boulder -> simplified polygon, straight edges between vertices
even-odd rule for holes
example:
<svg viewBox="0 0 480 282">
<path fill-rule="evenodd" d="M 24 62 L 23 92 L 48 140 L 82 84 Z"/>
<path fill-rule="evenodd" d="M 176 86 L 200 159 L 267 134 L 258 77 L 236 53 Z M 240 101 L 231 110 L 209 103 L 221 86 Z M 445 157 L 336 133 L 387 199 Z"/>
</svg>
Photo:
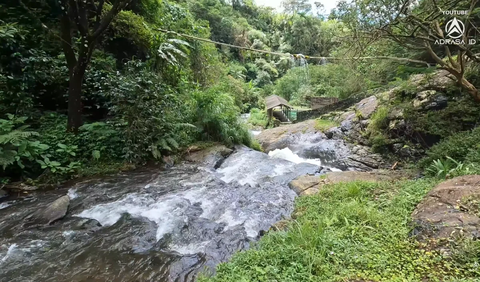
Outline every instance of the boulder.
<svg viewBox="0 0 480 282">
<path fill-rule="evenodd" d="M 70 201 L 70 199 L 68 195 L 66 195 L 59 198 L 53 202 L 44 210 L 39 213 L 36 217 L 36 221 L 40 223 L 43 223 L 50 224 L 55 221 L 64 217 L 67 213 Z"/>
<path fill-rule="evenodd" d="M 383 159 L 381 155 L 371 152 L 369 147 L 361 145 L 353 145 L 351 149 L 351 153 L 345 161 L 346 166 L 354 169 L 363 171 L 367 171 L 381 167 L 383 163 Z"/>
<path fill-rule="evenodd" d="M 371 96 L 362 100 L 355 105 L 355 109 L 357 112 L 359 117 L 363 119 L 368 119 L 374 113 L 378 106 L 378 100 L 375 96 Z"/>
<path fill-rule="evenodd" d="M 440 91 L 444 91 L 455 82 L 451 79 L 452 75 L 448 71 L 444 70 L 440 70 L 430 74 L 420 74 L 412 75 L 409 80 L 411 84 L 417 87 L 418 91 L 426 90 L 428 89 L 432 89 Z"/>
<path fill-rule="evenodd" d="M 215 168 L 219 167 L 226 157 L 227 158 L 233 151 L 233 150 L 223 145 L 216 145 L 202 149 L 199 149 L 194 151 L 190 150 L 187 152 L 187 156 L 185 158 L 187 161 L 204 165 L 211 167 L 215 167 Z"/>
<path fill-rule="evenodd" d="M 356 115 L 355 112 L 351 111 L 343 114 L 340 118 L 341 126 L 341 130 L 345 132 L 351 130 L 353 127 L 354 123 L 356 119 Z"/>
<path fill-rule="evenodd" d="M 434 96 L 427 105 L 424 106 L 425 110 L 440 110 L 448 106 L 448 99 L 445 95 L 441 94 L 438 94 Z"/>
<path fill-rule="evenodd" d="M 448 98 L 444 95 L 434 90 L 427 90 L 417 93 L 416 98 L 412 101 L 413 105 L 413 107 L 419 110 L 438 110 L 442 109 L 446 107 L 448 103 Z"/>
<path fill-rule="evenodd" d="M 173 167 L 175 163 L 175 162 L 172 156 L 164 156 L 163 155 L 162 160 L 165 165 L 165 168 Z"/>
<path fill-rule="evenodd" d="M 375 182 L 384 181 L 389 181 L 398 178 L 399 176 L 398 174 L 392 171 L 375 170 L 370 172 L 349 171 L 335 172 L 328 173 L 325 182 L 329 184 L 341 183 L 357 181 Z"/>
<path fill-rule="evenodd" d="M 289 187 L 300 196 L 310 195 L 319 192 L 324 185 L 344 182 L 363 181 L 371 182 L 386 181 L 392 180 L 400 177 L 401 175 L 396 172 L 377 170 L 370 172 L 349 171 L 333 172 L 329 172 L 321 176 L 305 175 L 296 178 L 289 183 Z"/>
<path fill-rule="evenodd" d="M 289 183 L 289 187 L 295 192 L 299 195 L 308 195 L 316 193 L 319 191 L 319 187 L 318 187 L 322 180 L 319 176 L 307 175 L 303 175 L 293 180 Z"/>
<path fill-rule="evenodd" d="M 407 126 L 405 120 L 401 119 L 397 120 L 392 120 L 390 121 L 388 126 L 390 131 L 395 132 L 404 132 Z"/>
<path fill-rule="evenodd" d="M 480 175 L 469 175 L 451 179 L 439 184 L 427 194 L 425 198 L 418 204 L 415 210 L 412 214 L 412 219 L 416 226 L 414 233 L 420 240 L 435 238 L 435 239 L 456 237 L 461 235 L 476 239 L 479 238 L 480 224 L 480 210 L 479 206 L 480 198 Z"/>
<path fill-rule="evenodd" d="M 407 158 L 413 159 L 416 158 L 421 157 L 424 152 L 423 148 L 418 148 L 418 146 L 414 147 L 408 145 L 402 142 L 400 142 L 392 144 L 392 148 L 394 153 L 399 156 L 406 159 Z"/>
<path fill-rule="evenodd" d="M 333 127 L 324 132 L 324 133 L 328 139 L 343 139 L 344 135 L 343 131 L 338 127 Z"/>
<path fill-rule="evenodd" d="M 72 230 L 86 230 L 93 231 L 98 229 L 102 226 L 97 220 L 93 219 L 79 218 L 75 225 L 73 227 L 72 225 Z"/>
<path fill-rule="evenodd" d="M 403 109 L 397 108 L 392 108 L 388 115 L 388 119 L 391 120 L 395 120 L 402 119 L 404 118 L 404 114 Z"/>
<path fill-rule="evenodd" d="M 265 130 L 255 137 L 259 142 L 262 146 L 263 150 L 267 153 L 270 151 L 277 149 L 284 148 L 286 143 L 290 137 L 299 134 L 312 133 L 316 133 L 317 131 L 315 128 L 315 120 L 308 120 L 302 122 L 286 125 Z"/>
</svg>

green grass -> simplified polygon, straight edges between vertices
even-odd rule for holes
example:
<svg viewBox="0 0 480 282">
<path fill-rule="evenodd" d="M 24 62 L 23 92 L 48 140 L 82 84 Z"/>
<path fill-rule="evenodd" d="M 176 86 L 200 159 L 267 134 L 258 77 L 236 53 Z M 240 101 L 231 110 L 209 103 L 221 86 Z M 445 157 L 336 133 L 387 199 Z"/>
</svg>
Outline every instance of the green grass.
<svg viewBox="0 0 480 282">
<path fill-rule="evenodd" d="M 339 125 L 338 123 L 330 120 L 324 119 L 317 119 L 315 120 L 315 124 L 314 126 L 316 130 L 324 132 L 334 127 Z"/>
<path fill-rule="evenodd" d="M 286 231 L 270 232 L 249 250 L 235 254 L 229 263 L 219 264 L 216 276 L 210 278 L 202 277 L 200 281 L 218 282 L 263 281 L 387 281 L 471 281 L 475 277 L 480 277 L 480 270 L 478 266 L 480 255 L 480 243 L 469 240 L 458 244 L 451 257 L 444 257 L 435 250 L 431 250 L 411 237 L 410 216 L 416 205 L 437 182 L 431 179 L 389 183 L 372 183 L 356 182 L 331 185 L 326 187 L 319 194 L 297 199 L 294 220 L 289 223 Z"/>
</svg>

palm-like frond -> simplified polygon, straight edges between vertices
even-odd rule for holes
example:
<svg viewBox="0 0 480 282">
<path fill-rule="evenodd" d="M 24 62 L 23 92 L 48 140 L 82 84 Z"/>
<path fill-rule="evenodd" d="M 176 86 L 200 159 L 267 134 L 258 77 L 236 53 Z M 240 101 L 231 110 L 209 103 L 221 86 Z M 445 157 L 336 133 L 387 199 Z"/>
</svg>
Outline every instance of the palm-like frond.
<svg viewBox="0 0 480 282">
<path fill-rule="evenodd" d="M 190 45 L 186 42 L 182 40 L 176 39 L 168 39 L 167 42 L 160 44 L 159 48 L 158 49 L 158 54 L 159 56 L 170 64 L 175 65 L 179 65 L 178 60 L 176 56 L 179 56 L 185 58 L 187 57 L 187 54 L 180 48 L 185 47 L 190 47 Z"/>
</svg>

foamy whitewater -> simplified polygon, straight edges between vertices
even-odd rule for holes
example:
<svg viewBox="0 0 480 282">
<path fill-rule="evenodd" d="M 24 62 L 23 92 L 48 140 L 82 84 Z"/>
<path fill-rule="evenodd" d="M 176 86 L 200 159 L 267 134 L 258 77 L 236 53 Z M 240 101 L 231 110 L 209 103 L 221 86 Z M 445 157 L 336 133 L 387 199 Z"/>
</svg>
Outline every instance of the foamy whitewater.
<svg viewBox="0 0 480 282">
<path fill-rule="evenodd" d="M 286 148 L 280 149 L 276 149 L 272 151 L 269 152 L 268 155 L 273 158 L 277 158 L 286 160 L 297 164 L 302 163 L 308 163 L 320 166 L 321 164 L 321 160 L 319 159 L 305 159 L 300 157 L 296 154 L 292 152 L 290 148 Z"/>
<path fill-rule="evenodd" d="M 272 151 L 269 155 L 240 146 L 227 158 L 216 165 L 181 164 L 166 170 L 147 169 L 117 175 L 99 180 L 86 181 L 64 190 L 54 190 L 36 197 L 27 197 L 0 205 L 0 230 L 10 236 L 0 237 L 0 277 L 10 282 L 37 281 L 89 281 L 92 277 L 104 281 L 194 281 L 197 273 L 206 268 L 213 270 L 218 263 L 228 260 L 234 252 L 247 248 L 275 223 L 290 216 L 296 194 L 287 186 L 290 181 L 301 175 L 318 173 L 321 164 L 320 159 L 303 158 L 288 148 Z M 66 217 L 50 226 L 39 226 L 29 220 L 29 216 L 43 209 L 56 199 L 66 194 L 70 197 L 70 206 Z"/>
</svg>

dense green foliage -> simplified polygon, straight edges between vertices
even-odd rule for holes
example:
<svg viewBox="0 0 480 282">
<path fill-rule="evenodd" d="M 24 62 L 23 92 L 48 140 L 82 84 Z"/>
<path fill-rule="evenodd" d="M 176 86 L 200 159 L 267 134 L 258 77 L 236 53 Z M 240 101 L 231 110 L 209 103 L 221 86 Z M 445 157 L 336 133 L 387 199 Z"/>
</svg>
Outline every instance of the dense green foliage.
<svg viewBox="0 0 480 282">
<path fill-rule="evenodd" d="M 24 160 L 33 161 L 38 159 L 43 152 L 49 148 L 47 145 L 41 143 L 37 140 L 39 133 L 34 131 L 28 130 L 29 125 L 24 125 L 27 118 L 25 117 L 17 118 L 10 114 L 7 119 L 0 119 L 0 165 L 5 170 L 9 166 L 15 165 L 20 168 L 25 168 Z"/>
<path fill-rule="evenodd" d="M 309 96 L 332 97 L 337 97 L 343 99 L 359 93 L 368 89 L 364 76 L 354 69 L 346 65 L 330 64 L 325 65 L 314 65 L 306 67 L 298 67 L 291 69 L 281 78 L 276 82 L 274 90 L 277 95 L 281 96 L 295 104 L 304 105 L 308 105 L 305 98 Z"/>
<path fill-rule="evenodd" d="M 159 31 L 163 29 L 235 45 L 270 51 L 315 56 L 330 56 L 340 46 L 335 37 L 348 33 L 340 21 L 325 19 L 308 8 L 309 4 L 289 3 L 285 14 L 277 13 L 270 8 L 256 6 L 252 1 L 230 2 L 219 0 L 185 1 L 178 3 L 171 1 L 139 0 L 118 12 L 93 49 L 82 83 L 81 103 L 83 126 L 79 127 L 76 135 L 65 132 L 66 114 L 70 115 L 68 96 L 71 66 L 65 45 L 62 17 L 63 2 L 25 0 L 19 6 L 14 3 L 2 3 L 0 29 L 0 119 L 19 125 L 23 122 L 26 127 L 5 127 L 3 134 L 7 136 L 26 130 L 20 143 L 5 142 L 2 146 L 2 176 L 21 178 L 50 174 L 75 175 L 90 166 L 105 163 L 141 163 L 181 151 L 182 147 L 199 140 L 220 141 L 230 145 L 235 143 L 254 144 L 247 130 L 238 120 L 239 114 L 264 106 L 263 97 L 273 94 L 281 95 L 298 104 L 304 104 L 308 95 L 344 97 L 364 89 L 355 67 L 339 65 L 307 65 L 303 56 L 284 56 L 264 54 L 217 46 Z M 82 31 L 75 21 L 71 29 L 72 42 L 71 50 L 79 56 L 83 47 Z M 253 110 L 252 121 L 258 126 L 266 126 L 265 115 Z M 102 7 L 105 13 L 112 9 L 113 2 L 108 2 Z M 41 147 L 33 150 L 34 143 Z"/>
<path fill-rule="evenodd" d="M 435 180 L 426 180 L 404 181 L 389 183 L 371 183 L 357 182 L 336 184 L 325 187 L 316 195 L 301 198 L 297 200 L 296 207 L 295 220 L 289 222 L 285 231 L 270 232 L 252 249 L 236 254 L 230 262 L 219 265 L 216 277 L 201 281 L 366 281 L 463 281 L 470 281 L 480 275 L 478 267 L 480 251 L 479 241 L 451 242 L 452 256 L 448 257 L 411 238 L 410 215 L 416 205 L 435 184 Z"/>
<path fill-rule="evenodd" d="M 428 152 L 419 165 L 428 175 L 444 178 L 479 172 L 480 160 L 480 107 L 467 97 L 464 80 L 456 78 L 465 89 L 454 86 L 443 93 L 448 96 L 448 106 L 434 111 L 415 109 L 412 104 L 419 90 L 407 79 L 413 74 L 429 74 L 441 67 L 457 66 L 459 74 L 474 88 L 480 88 L 478 51 L 480 44 L 463 48 L 433 46 L 415 33 L 425 31 L 427 37 L 436 32 L 431 21 L 423 25 L 407 21 L 410 11 L 419 22 L 422 17 L 439 13 L 430 0 L 412 1 L 407 9 L 401 6 L 406 1 L 388 0 L 339 1 L 337 8 L 327 17 L 318 6 L 316 10 L 305 0 L 286 0 L 283 12 L 255 5 L 252 0 L 182 0 L 134 0 L 118 12 L 101 36 L 95 39 L 90 58 L 85 62 L 86 72 L 80 81 L 81 96 L 77 103 L 83 124 L 73 130 L 66 124 L 70 119 L 69 99 L 73 74 L 66 45 L 78 56 L 84 48 L 89 48 L 77 25 L 61 30 L 65 1 L 42 0 L 2 1 L 0 14 L 0 182 L 21 181 L 56 183 L 70 178 L 112 171 L 149 162 L 161 162 L 165 156 L 180 154 L 193 143 L 221 142 L 229 146 L 241 144 L 262 150 L 240 118 L 241 113 L 250 113 L 249 124 L 256 127 L 266 127 L 268 123 L 264 102 L 265 97 L 274 94 L 282 96 L 295 106 L 308 107 L 308 97 L 356 98 L 397 86 L 396 98 L 383 103 L 371 117 L 364 136 L 375 152 L 387 152 L 399 138 Z M 289 222 L 286 230 L 268 233 L 253 249 L 235 255 L 230 263 L 220 264 L 215 278 L 202 278 L 207 281 L 449 281 L 465 281 L 479 276 L 479 242 L 453 242 L 452 257 L 445 257 L 411 238 L 410 215 L 416 204 L 436 183 L 436 179 L 377 184 L 356 182 L 325 187 L 318 195 L 298 199 L 294 221 Z M 406 126 L 398 132 L 390 128 L 389 114 L 393 108 L 401 109 Z M 339 124 L 331 120 L 316 119 L 316 130 L 325 131 Z M 88 4 L 106 3 L 97 13 L 104 16 L 115 7 L 115 1 L 92 1 Z M 480 9 L 472 6 L 469 15 L 472 26 L 480 26 Z M 265 53 L 207 43 L 192 37 L 269 52 Z M 469 0 L 456 1 L 458 10 L 469 10 Z M 450 50 L 460 53 L 454 63 Z M 468 65 L 461 60 L 465 56 L 469 57 Z M 407 60 L 390 60 L 392 56 Z M 444 26 L 445 17 L 438 24 Z"/>
<path fill-rule="evenodd" d="M 250 112 L 250 116 L 248 122 L 254 126 L 260 126 L 265 128 L 267 125 L 268 121 L 267 114 L 265 111 L 261 111 L 261 110 L 257 108 L 253 108 Z"/>
<path fill-rule="evenodd" d="M 478 127 L 471 131 L 467 131 L 455 134 L 443 140 L 428 150 L 427 155 L 420 163 L 423 168 L 431 164 L 435 160 L 439 159 L 445 161 L 449 157 L 457 161 L 479 164 L 480 158 L 480 129 Z"/>
</svg>

